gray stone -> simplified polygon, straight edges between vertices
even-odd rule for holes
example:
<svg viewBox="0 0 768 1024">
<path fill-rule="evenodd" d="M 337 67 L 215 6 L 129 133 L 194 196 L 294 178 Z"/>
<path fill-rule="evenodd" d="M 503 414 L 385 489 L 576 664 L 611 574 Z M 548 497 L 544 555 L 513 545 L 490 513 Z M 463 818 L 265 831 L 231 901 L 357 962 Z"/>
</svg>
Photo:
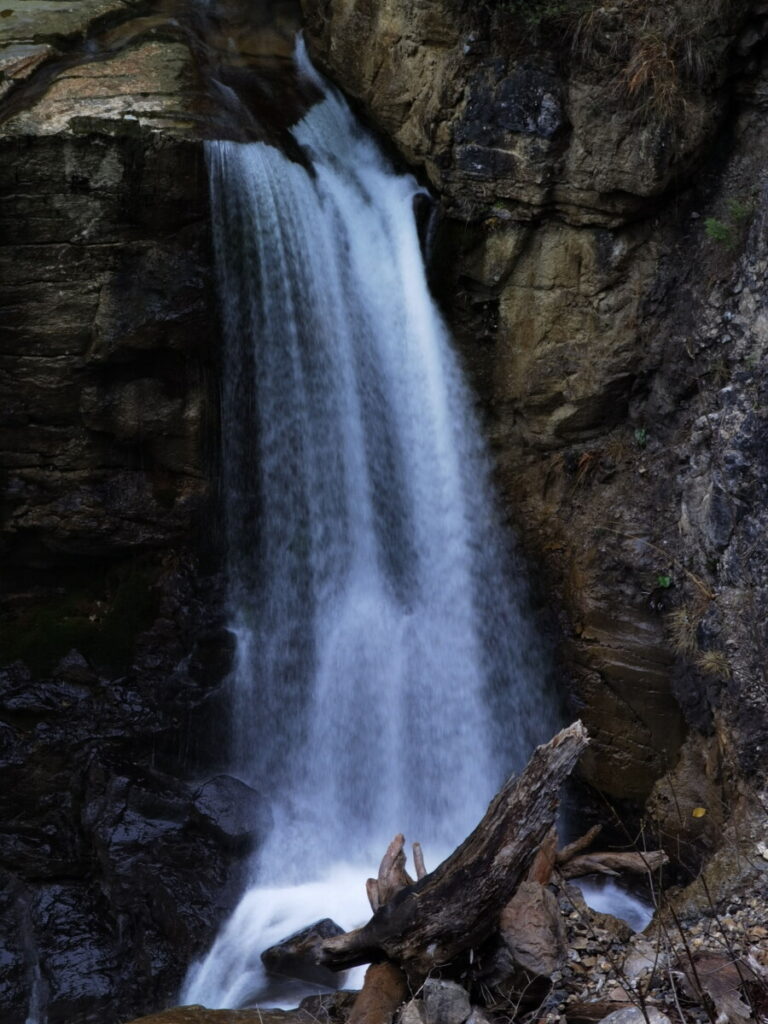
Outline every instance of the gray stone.
<svg viewBox="0 0 768 1024">
<path fill-rule="evenodd" d="M 602 1024 L 670 1024 L 670 1019 L 658 1010 L 652 1007 L 646 1007 L 644 1012 L 640 1007 L 632 1007 L 613 1012 L 604 1018 Z"/>
<path fill-rule="evenodd" d="M 426 1024 L 464 1024 L 471 1012 L 471 1006 L 468 993 L 461 985 L 451 981 L 430 978 L 423 985 L 423 995 Z"/>
<path fill-rule="evenodd" d="M 85 657 L 75 649 L 71 649 L 58 663 L 54 670 L 54 677 L 69 683 L 88 685 L 98 682 L 98 677 Z"/>
<path fill-rule="evenodd" d="M 472 1012 L 466 1023 L 467 1024 L 492 1024 L 491 1019 L 480 1007 L 473 1007 Z"/>
<path fill-rule="evenodd" d="M 419 999 L 412 999 L 405 1005 L 400 1016 L 399 1024 L 425 1024 L 426 1020 L 426 1011 L 423 1000 Z"/>
</svg>

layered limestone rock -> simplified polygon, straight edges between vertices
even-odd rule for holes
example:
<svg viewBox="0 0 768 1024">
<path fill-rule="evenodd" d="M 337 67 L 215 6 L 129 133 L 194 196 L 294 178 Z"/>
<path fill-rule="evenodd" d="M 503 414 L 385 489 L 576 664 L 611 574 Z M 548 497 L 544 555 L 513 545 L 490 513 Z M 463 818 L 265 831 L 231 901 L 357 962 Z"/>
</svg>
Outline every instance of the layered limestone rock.
<svg viewBox="0 0 768 1024">
<path fill-rule="evenodd" d="M 634 5 L 572 5 L 578 16 L 548 22 L 545 5 L 468 5 L 449 0 L 304 2 L 313 54 L 438 194 L 444 214 L 437 241 L 434 280 L 485 409 L 505 504 L 537 569 L 560 593 L 573 698 L 595 741 L 583 764 L 585 777 L 613 798 L 645 799 L 657 778 L 674 769 L 688 727 L 702 758 L 715 732 L 721 752 L 708 773 L 720 800 L 728 799 L 728 774 L 757 768 L 756 733 L 766 727 L 764 608 L 766 560 L 745 540 L 764 527 L 764 474 L 755 450 L 764 429 L 761 356 L 766 340 L 761 285 L 766 130 L 759 123 L 767 92 L 761 53 L 768 11 L 762 3 L 716 7 L 650 5 L 639 26 Z M 681 791 L 681 813 L 693 840 L 700 829 L 690 815 L 701 790 Z M 733 698 L 744 693 L 747 711 Z"/>
</svg>

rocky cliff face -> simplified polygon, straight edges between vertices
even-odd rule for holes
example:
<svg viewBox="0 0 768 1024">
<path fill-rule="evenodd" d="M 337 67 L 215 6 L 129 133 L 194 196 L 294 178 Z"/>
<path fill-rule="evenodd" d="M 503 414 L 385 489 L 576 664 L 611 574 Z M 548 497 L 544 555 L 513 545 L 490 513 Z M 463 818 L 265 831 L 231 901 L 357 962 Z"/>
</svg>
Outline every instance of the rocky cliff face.
<svg viewBox="0 0 768 1024">
<path fill-rule="evenodd" d="M 0 889 L 0 1017 L 9 1024 L 83 1022 L 155 1008 L 174 998 L 186 965 L 209 944 L 221 916 L 237 895 L 237 872 L 264 820 L 258 796 L 219 770 L 226 709 L 219 694 L 232 648 L 223 620 L 215 525 L 216 343 L 206 177 L 201 139 L 217 115 L 200 73 L 203 36 L 172 17 L 174 5 L 116 3 L 12 3 L 0 18 L 0 556 L 4 568 L 0 588 L 0 771 Z"/>
<path fill-rule="evenodd" d="M 161 1001 L 178 981 L 176 946 L 192 951 L 210 926 L 210 904 L 221 898 L 231 852 L 211 809 L 195 812 L 201 789 L 192 772 L 203 756 L 186 732 L 212 696 L 226 666 L 226 644 L 213 587 L 204 587 L 198 534 L 205 522 L 208 495 L 203 440 L 212 377 L 205 193 L 198 146 L 109 131 L 6 136 L 0 143 L 2 207 L 2 440 L 3 496 L 0 536 L 3 563 L 0 707 L 2 838 L 4 957 L 15 965 L 0 981 L 4 1020 L 25 1021 L 30 990 L 48 1009 L 48 1021 L 85 1019 L 117 1001 L 141 1009 L 149 989 Z M 209 863 L 211 874 L 197 872 L 199 862 Z"/>
<path fill-rule="evenodd" d="M 470 5 L 441 0 L 336 3 L 304 0 L 313 53 L 437 193 L 443 213 L 436 254 L 435 282 L 486 411 L 505 503 L 532 561 L 560 596 L 564 634 L 563 663 L 572 681 L 573 701 L 595 740 L 583 766 L 585 777 L 612 798 L 644 800 L 657 783 L 656 806 L 664 830 L 705 841 L 733 792 L 734 776 L 757 769 L 766 722 L 765 643 L 766 562 L 757 539 L 764 530 L 765 346 L 765 128 L 765 5 L 644 5 L 641 22 L 634 4 Z M 689 815 L 700 804 L 714 811 L 703 825 Z"/>
</svg>

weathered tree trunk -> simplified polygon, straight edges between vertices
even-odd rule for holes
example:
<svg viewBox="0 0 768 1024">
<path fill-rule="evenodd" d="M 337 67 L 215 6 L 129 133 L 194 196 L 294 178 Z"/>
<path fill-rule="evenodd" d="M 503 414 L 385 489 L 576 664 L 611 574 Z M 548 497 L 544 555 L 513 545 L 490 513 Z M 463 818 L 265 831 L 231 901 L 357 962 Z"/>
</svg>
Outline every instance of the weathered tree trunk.
<svg viewBox="0 0 768 1024">
<path fill-rule="evenodd" d="M 381 895 L 379 885 L 387 892 L 388 902 L 380 904 L 370 921 L 361 928 L 323 942 L 319 958 L 321 963 L 335 970 L 387 960 L 400 964 L 412 980 L 422 978 L 479 944 L 498 928 L 500 910 L 509 902 L 555 821 L 560 787 L 588 743 L 587 733 L 579 721 L 536 750 L 521 775 L 507 781 L 472 834 L 434 871 L 392 894 L 389 883 L 397 876 L 403 882 L 402 839 L 397 837 L 386 854 L 376 889 L 369 883 L 369 896 Z"/>
</svg>

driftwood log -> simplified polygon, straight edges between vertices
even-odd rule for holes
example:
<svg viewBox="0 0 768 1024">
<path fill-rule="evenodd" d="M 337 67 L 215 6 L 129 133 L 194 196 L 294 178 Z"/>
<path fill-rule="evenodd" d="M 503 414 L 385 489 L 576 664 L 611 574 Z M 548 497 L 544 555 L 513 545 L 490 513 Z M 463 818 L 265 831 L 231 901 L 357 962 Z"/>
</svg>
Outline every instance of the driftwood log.
<svg viewBox="0 0 768 1024">
<path fill-rule="evenodd" d="M 529 977 L 547 977 L 562 964 L 567 954 L 566 937 L 555 890 L 564 880 L 595 872 L 614 875 L 622 871 L 649 872 L 668 862 L 664 852 L 586 852 L 600 832 L 600 825 L 559 850 L 555 823 L 560 789 L 589 741 L 581 722 L 575 722 L 547 744 L 537 748 L 521 775 L 506 782 L 471 835 L 436 870 L 427 874 L 419 843 L 413 845 L 416 881 L 405 870 L 404 836 L 397 835 L 386 850 L 376 879 L 367 879 L 366 888 L 374 916 L 363 927 L 321 941 L 316 962 L 336 972 L 367 963 L 372 965 L 354 1005 L 349 1024 L 389 1024 L 408 991 L 415 991 L 429 975 L 466 971 L 476 951 L 485 949 L 480 958 L 509 970 L 523 969 Z"/>
<path fill-rule="evenodd" d="M 527 872 L 533 858 L 554 825 L 560 789 L 588 742 L 585 728 L 578 721 L 535 751 L 521 776 L 509 780 L 493 800 L 478 827 L 441 865 L 415 882 L 407 882 L 402 861 L 402 837 L 397 837 L 386 855 L 391 864 L 384 872 L 385 880 L 399 874 L 402 887 L 381 903 L 381 873 L 376 887 L 380 906 L 365 926 L 323 942 L 319 957 L 322 964 L 336 970 L 389 960 L 403 967 L 413 983 L 480 944 L 497 929 L 500 911 L 509 901 Z M 373 888 L 369 881 L 369 898 Z"/>
</svg>

